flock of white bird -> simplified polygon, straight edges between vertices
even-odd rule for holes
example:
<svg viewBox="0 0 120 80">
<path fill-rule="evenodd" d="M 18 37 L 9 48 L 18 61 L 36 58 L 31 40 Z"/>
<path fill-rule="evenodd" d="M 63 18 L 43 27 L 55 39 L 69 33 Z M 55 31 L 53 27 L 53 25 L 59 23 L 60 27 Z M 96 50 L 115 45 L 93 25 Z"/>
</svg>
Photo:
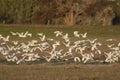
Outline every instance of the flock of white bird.
<svg viewBox="0 0 120 80">
<path fill-rule="evenodd" d="M 97 38 L 92 40 L 87 37 L 87 33 L 82 34 L 78 31 L 73 31 L 74 41 L 72 36 L 72 39 L 68 33 L 64 33 L 61 31 L 54 31 L 55 38 L 49 38 L 43 33 L 37 33 L 38 39 L 32 39 L 28 41 L 22 41 L 22 42 L 20 41 L 29 37 L 33 37 L 32 33 L 30 33 L 27 31 L 25 32 L 20 32 L 22 33 L 16 32 L 9 32 L 12 33 L 7 36 L 2 36 L 4 35 L 0 34 L 0 53 L 5 60 L 9 62 L 14 62 L 17 64 L 24 63 L 28 62 L 39 61 L 43 59 L 47 62 L 50 62 L 51 60 L 62 61 L 66 61 L 73 60 L 74 62 L 81 63 L 99 62 L 103 62 L 110 63 L 119 62 L 120 54 L 120 42 L 116 43 L 118 44 L 110 43 L 115 39 L 106 39 L 106 42 L 109 42 L 105 44 L 100 43 Z M 15 36 L 20 38 L 20 40 L 13 40 L 12 41 L 11 36 L 13 37 Z M 98 59 L 97 60 L 96 55 L 103 55 L 103 59 Z M 106 46 L 107 51 L 101 50 L 101 48 L 99 48 L 103 46 Z M 56 39 L 60 38 L 59 39 L 59 40 Z"/>
</svg>

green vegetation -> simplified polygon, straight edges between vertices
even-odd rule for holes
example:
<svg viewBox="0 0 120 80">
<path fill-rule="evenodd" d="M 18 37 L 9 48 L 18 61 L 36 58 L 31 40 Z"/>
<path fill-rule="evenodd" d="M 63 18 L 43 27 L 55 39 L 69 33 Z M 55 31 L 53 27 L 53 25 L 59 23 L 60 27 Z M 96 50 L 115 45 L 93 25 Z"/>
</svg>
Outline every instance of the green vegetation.
<svg viewBox="0 0 120 80">
<path fill-rule="evenodd" d="M 0 29 L 0 33 L 4 35 L 9 35 L 10 33 L 10 31 L 17 32 L 23 32 L 28 31 L 32 33 L 34 34 L 32 35 L 36 35 L 38 32 L 42 32 L 49 36 L 54 37 L 54 33 L 53 32 L 57 30 L 58 30 L 69 33 L 69 34 L 73 34 L 73 31 L 78 31 L 82 33 L 83 33 L 87 32 L 88 34 L 88 36 L 99 37 L 107 37 L 108 35 L 109 39 L 111 37 L 118 38 L 118 37 L 120 33 L 120 27 L 118 26 L 100 27 L 102 26 L 75 26 L 70 28 L 65 26 L 59 25 L 58 26 L 56 25 L 44 26 L 46 25 L 18 25 L 13 27 L 13 25 L 5 26 L 6 25 L 2 26 L 1 24 Z"/>
</svg>

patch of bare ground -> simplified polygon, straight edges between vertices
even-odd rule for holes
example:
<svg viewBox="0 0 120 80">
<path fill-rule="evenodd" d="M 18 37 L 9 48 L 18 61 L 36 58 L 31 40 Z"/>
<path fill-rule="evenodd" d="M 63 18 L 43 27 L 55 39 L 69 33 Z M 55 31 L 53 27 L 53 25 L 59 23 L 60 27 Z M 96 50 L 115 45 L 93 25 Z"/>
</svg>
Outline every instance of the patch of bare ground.
<svg viewBox="0 0 120 80">
<path fill-rule="evenodd" d="M 44 63 L 46 64 L 34 64 L 28 65 L 24 64 L 20 65 L 10 65 L 0 64 L 0 80 L 119 80 L 120 78 L 119 73 L 120 75 L 120 64 L 118 63 L 114 64 L 100 65 L 102 64 L 98 65 L 84 64 L 76 64 L 78 65 L 74 64 L 73 66 L 73 64 L 57 65 L 50 64 Z"/>
</svg>

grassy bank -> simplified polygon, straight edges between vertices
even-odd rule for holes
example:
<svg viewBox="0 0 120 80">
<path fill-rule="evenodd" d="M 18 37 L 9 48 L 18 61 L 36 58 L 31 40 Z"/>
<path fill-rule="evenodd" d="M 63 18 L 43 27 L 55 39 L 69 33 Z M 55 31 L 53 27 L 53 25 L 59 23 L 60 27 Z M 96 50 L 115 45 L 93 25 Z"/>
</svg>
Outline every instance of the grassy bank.
<svg viewBox="0 0 120 80">
<path fill-rule="evenodd" d="M 46 34 L 49 34 L 50 37 L 52 33 L 53 34 L 54 31 L 58 30 L 72 34 L 74 30 L 75 32 L 76 30 L 80 32 L 80 33 L 84 33 L 87 32 L 88 34 L 88 35 L 92 36 L 90 35 L 95 36 L 102 36 L 100 37 L 105 36 L 116 36 L 114 37 L 119 36 L 120 32 L 120 26 L 110 26 L 106 27 L 96 26 L 71 26 L 73 27 L 64 26 L 60 25 L 62 26 L 58 26 L 52 25 L 54 26 L 50 25 L 52 26 L 38 25 L 15 25 L 17 26 L 13 25 L 0 25 L 0 33 L 8 35 L 6 34 L 9 34 L 10 31 L 22 32 L 23 30 L 23 32 L 26 31 L 32 32 L 34 35 L 34 33 L 43 32 Z"/>
</svg>

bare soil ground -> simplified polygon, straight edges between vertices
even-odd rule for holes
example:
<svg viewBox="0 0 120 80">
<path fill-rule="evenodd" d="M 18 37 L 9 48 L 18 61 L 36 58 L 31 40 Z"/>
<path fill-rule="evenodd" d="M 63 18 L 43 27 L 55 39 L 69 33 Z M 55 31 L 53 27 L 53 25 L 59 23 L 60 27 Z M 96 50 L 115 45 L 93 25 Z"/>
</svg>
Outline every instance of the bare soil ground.
<svg viewBox="0 0 120 80">
<path fill-rule="evenodd" d="M 116 64 L 102 65 L 91 65 L 79 64 L 75 65 L 77 64 L 58 65 L 45 64 L 23 65 L 4 65 L 0 64 L 0 80 L 119 80 L 120 78 L 119 73 L 120 75 L 120 64 Z"/>
</svg>

